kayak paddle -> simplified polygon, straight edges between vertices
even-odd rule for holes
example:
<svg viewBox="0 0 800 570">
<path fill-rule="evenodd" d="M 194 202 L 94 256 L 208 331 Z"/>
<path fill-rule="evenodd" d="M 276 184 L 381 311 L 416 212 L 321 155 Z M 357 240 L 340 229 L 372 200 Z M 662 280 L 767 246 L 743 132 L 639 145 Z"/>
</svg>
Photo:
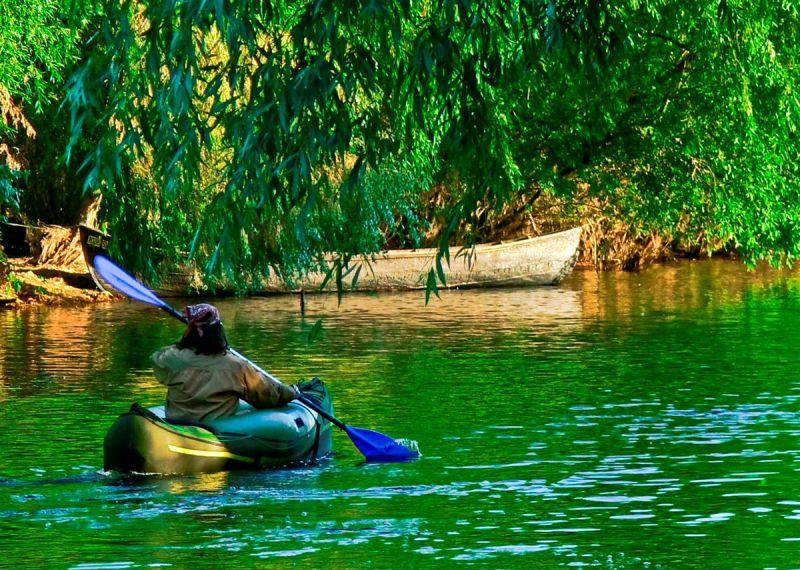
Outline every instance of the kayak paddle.
<svg viewBox="0 0 800 570">
<path fill-rule="evenodd" d="M 302 394 L 298 394 L 297 399 L 303 404 L 310 408 L 345 432 L 359 451 L 371 462 L 399 462 L 416 458 L 420 455 L 415 443 L 405 440 L 396 440 L 384 434 L 371 430 L 349 426 L 326 411 L 313 400 Z M 92 261 L 94 268 L 106 283 L 122 294 L 128 297 L 163 310 L 186 324 L 187 317 L 161 299 L 138 280 L 105 256 L 97 254 Z M 267 372 L 230 346 L 228 350 L 234 355 L 249 363 L 265 376 L 280 381 L 275 377 Z"/>
</svg>

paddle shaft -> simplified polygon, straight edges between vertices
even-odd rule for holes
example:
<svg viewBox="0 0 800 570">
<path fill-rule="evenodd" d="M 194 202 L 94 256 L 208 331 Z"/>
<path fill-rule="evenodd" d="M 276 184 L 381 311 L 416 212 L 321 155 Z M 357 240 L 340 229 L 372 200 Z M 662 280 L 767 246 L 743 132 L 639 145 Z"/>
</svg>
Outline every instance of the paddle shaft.
<svg viewBox="0 0 800 570">
<path fill-rule="evenodd" d="M 162 301 L 162 304 L 158 307 L 167 313 L 185 323 L 188 323 L 188 318 L 182 313 L 173 307 Z"/>
</svg>

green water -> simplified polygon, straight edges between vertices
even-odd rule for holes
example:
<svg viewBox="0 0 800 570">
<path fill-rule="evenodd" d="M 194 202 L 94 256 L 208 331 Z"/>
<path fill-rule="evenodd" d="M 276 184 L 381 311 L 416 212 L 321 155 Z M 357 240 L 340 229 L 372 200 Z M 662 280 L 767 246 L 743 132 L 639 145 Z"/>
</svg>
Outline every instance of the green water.
<svg viewBox="0 0 800 570">
<path fill-rule="evenodd" d="M 306 319 L 300 317 L 297 297 L 219 300 L 231 341 L 241 351 L 289 382 L 317 374 L 331 386 L 339 417 L 358 426 L 418 441 L 424 457 L 410 464 L 366 465 L 344 434 L 336 433 L 334 457 L 314 467 L 273 471 L 132 479 L 102 473 L 102 438 L 109 424 L 134 401 L 158 405 L 164 396 L 148 370 L 148 354 L 179 336 L 181 327 L 161 312 L 130 303 L 0 312 L 0 567 L 57 568 L 461 568 L 800 568 L 800 355 L 800 278 L 771 272 L 747 273 L 734 262 L 704 262 L 654 268 L 638 275 L 577 272 L 558 288 L 446 293 L 426 308 L 422 293 L 347 297 L 340 307 L 335 297 L 309 297 Z M 322 317 L 323 329 L 315 338 L 313 325 Z"/>
</svg>

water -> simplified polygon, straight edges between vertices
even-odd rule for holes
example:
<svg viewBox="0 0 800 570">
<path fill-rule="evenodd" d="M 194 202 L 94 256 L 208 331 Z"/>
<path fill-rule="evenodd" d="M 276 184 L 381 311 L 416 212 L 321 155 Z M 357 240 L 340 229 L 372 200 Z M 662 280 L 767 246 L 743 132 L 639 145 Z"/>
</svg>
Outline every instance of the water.
<svg viewBox="0 0 800 570">
<path fill-rule="evenodd" d="M 102 473 L 102 438 L 110 423 L 133 402 L 160 404 L 164 393 L 149 373 L 148 354 L 180 335 L 180 325 L 157 310 L 123 302 L 72 308 L 39 308 L 0 315 L 0 567 L 61 568 L 197 568 L 294 566 L 300 568 L 447 568 L 461 565 L 486 568 L 800 568 L 800 499 L 796 483 L 800 466 L 799 367 L 800 281 L 796 275 L 765 271 L 749 273 L 735 263 L 717 261 L 660 267 L 637 274 L 575 273 L 559 288 L 444 293 L 426 308 L 423 293 L 349 296 L 338 307 L 335 296 L 309 297 L 306 319 L 300 316 L 296 296 L 218 301 L 231 339 L 238 349 L 288 382 L 317 374 L 331 385 L 339 417 L 352 425 L 418 441 L 424 457 L 414 463 L 367 465 L 343 433 L 335 436 L 336 455 L 316 467 L 178 477 L 123 478 Z"/>
</svg>

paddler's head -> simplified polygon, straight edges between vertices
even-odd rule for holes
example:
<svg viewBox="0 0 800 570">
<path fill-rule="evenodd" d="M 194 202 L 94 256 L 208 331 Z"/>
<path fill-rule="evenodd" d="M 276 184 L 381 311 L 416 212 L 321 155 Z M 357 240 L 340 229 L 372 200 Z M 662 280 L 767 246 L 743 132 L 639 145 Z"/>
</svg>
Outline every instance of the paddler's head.
<svg viewBox="0 0 800 570">
<path fill-rule="evenodd" d="M 182 311 L 187 320 L 187 329 L 178 344 L 180 348 L 192 348 L 196 353 L 209 355 L 218 354 L 224 354 L 227 350 L 227 341 L 217 308 L 210 304 L 204 304 L 189 305 Z"/>
</svg>

